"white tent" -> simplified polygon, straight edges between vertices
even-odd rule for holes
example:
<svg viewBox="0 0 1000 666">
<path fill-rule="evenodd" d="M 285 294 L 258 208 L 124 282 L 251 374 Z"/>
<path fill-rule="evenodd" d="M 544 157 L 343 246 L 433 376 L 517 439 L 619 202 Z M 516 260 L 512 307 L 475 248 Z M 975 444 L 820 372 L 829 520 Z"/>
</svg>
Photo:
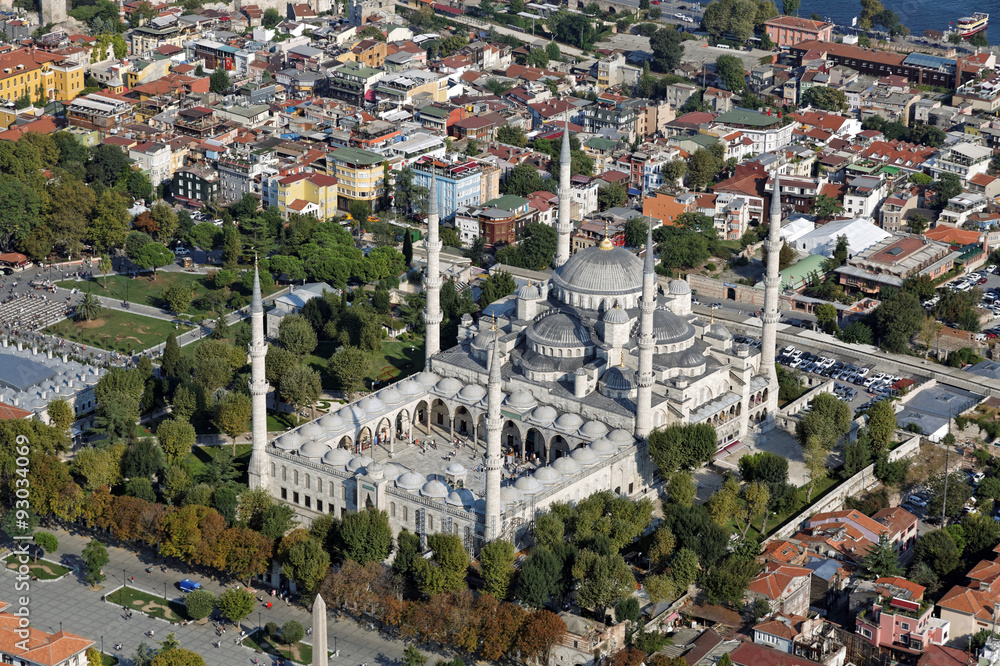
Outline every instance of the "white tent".
<svg viewBox="0 0 1000 666">
<path fill-rule="evenodd" d="M 836 248 L 838 236 L 846 236 L 848 241 L 848 254 L 853 256 L 888 238 L 891 234 L 878 227 L 871 218 L 861 217 L 855 219 L 836 221 L 817 227 L 813 230 L 801 236 L 794 241 L 794 250 L 831 257 Z"/>
</svg>

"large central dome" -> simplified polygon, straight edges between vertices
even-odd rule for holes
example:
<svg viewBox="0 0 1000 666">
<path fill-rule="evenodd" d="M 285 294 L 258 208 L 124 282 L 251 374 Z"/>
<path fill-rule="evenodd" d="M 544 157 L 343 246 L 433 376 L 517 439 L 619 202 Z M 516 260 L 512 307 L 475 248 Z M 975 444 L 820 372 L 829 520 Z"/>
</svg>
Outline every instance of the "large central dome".
<svg viewBox="0 0 1000 666">
<path fill-rule="evenodd" d="M 623 248 L 618 247 L 607 249 L 597 246 L 578 251 L 562 266 L 555 270 L 553 281 L 557 287 L 580 294 L 607 296 L 641 293 L 643 276 L 643 262 L 636 256 Z"/>
</svg>

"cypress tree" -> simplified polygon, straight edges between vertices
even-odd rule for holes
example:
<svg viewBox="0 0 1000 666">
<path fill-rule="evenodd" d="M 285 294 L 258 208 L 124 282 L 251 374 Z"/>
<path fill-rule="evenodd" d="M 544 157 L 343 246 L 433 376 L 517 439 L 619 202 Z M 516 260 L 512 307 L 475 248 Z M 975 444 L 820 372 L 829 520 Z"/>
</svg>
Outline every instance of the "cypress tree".
<svg viewBox="0 0 1000 666">
<path fill-rule="evenodd" d="M 167 338 L 161 362 L 161 369 L 165 377 L 176 377 L 178 364 L 180 359 L 181 351 L 177 341 L 177 337 L 175 333 L 171 332 Z"/>
<path fill-rule="evenodd" d="M 413 250 L 412 233 L 408 228 L 404 233 L 403 248 L 402 252 L 404 257 L 405 263 L 407 267 L 411 267 L 413 256 Z"/>
</svg>

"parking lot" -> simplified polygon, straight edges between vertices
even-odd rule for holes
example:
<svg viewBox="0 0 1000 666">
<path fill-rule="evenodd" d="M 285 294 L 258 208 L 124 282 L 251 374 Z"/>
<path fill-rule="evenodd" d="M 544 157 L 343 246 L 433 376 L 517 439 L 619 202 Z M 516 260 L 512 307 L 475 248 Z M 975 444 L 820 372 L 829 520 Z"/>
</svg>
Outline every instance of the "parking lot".
<svg viewBox="0 0 1000 666">
<path fill-rule="evenodd" d="M 956 291 L 967 292 L 978 287 L 982 292 L 982 298 L 978 306 L 991 313 L 992 319 L 980 327 L 983 331 L 976 336 L 977 341 L 983 341 L 997 337 L 1000 333 L 1000 269 L 995 265 L 990 265 L 975 272 L 964 276 L 958 277 L 939 287 L 939 291 Z M 940 295 L 936 295 L 922 304 L 924 308 L 930 312 L 940 300 Z"/>
</svg>

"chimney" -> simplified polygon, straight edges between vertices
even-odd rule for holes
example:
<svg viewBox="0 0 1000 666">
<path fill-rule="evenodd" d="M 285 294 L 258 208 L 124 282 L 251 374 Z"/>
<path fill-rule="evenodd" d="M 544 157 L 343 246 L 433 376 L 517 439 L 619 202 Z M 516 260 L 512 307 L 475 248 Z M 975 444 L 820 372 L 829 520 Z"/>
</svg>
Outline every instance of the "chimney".
<svg viewBox="0 0 1000 666">
<path fill-rule="evenodd" d="M 48 349 L 46 353 L 48 359 L 52 359 L 53 357 L 53 353 L 51 349 Z"/>
<path fill-rule="evenodd" d="M 22 342 L 19 340 L 17 344 L 17 347 L 18 351 L 22 351 Z"/>
<path fill-rule="evenodd" d="M 64 363 L 68 362 L 68 354 L 64 353 L 63 353 L 61 358 Z"/>
</svg>

